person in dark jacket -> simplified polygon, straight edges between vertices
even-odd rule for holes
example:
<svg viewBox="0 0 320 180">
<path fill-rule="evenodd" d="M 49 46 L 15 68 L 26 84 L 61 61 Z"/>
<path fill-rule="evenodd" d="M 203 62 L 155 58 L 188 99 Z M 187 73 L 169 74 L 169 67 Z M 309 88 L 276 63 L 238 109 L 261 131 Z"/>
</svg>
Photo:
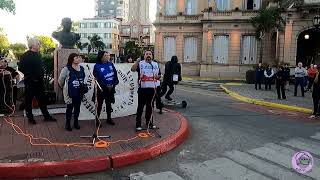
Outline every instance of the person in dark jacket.
<svg viewBox="0 0 320 180">
<path fill-rule="evenodd" d="M 285 90 L 284 88 L 285 84 L 285 74 L 283 66 L 280 66 L 279 65 L 278 70 L 276 74 L 276 87 L 277 91 L 278 99 L 286 99 Z M 280 92 L 281 90 L 281 94 Z"/>
<path fill-rule="evenodd" d="M 269 90 L 267 89 L 271 90 L 271 86 L 274 74 L 274 72 L 270 65 L 269 64 L 267 68 L 264 72 L 265 80 L 265 90 Z"/>
<path fill-rule="evenodd" d="M 10 73 L 12 80 L 12 95 L 13 105 L 17 106 L 16 105 L 17 95 L 18 90 L 17 85 L 18 81 L 19 83 L 20 77 L 20 76 L 18 72 L 13 68 L 8 66 L 9 60 L 7 60 L 4 56 L 0 55 L 0 69 L 3 69 L 9 72 L 10 72 Z"/>
<path fill-rule="evenodd" d="M 261 87 L 262 79 L 264 75 L 264 70 L 262 66 L 262 63 L 259 63 L 258 67 L 256 69 L 256 76 L 255 87 L 256 91 L 258 87 L 257 87 L 259 84 L 259 90 L 261 90 Z"/>
<path fill-rule="evenodd" d="M 319 67 L 315 77 L 312 87 L 312 96 L 314 108 L 313 109 L 313 114 L 308 118 L 315 118 L 319 116 L 319 108 L 320 92 L 320 88 L 319 73 L 319 69 L 320 71 Z"/>
<path fill-rule="evenodd" d="M 162 92 L 161 96 L 165 95 L 165 98 L 170 101 L 172 101 L 172 99 L 170 96 L 174 91 L 174 85 L 178 83 L 178 82 L 182 80 L 181 75 L 181 66 L 179 62 L 178 64 L 178 60 L 177 56 L 172 56 L 171 61 L 167 62 L 165 65 L 165 72 L 163 80 L 162 88 Z M 167 86 L 169 86 L 169 90 L 167 93 Z"/>
<path fill-rule="evenodd" d="M 101 113 L 103 101 L 105 101 L 106 105 L 107 119 L 107 124 L 114 126 L 115 124 L 111 117 L 112 109 L 112 105 L 110 105 L 115 103 L 115 88 L 119 83 L 118 77 L 117 75 L 117 71 L 114 65 L 110 59 L 110 53 L 105 51 L 100 51 L 98 54 L 97 58 L 97 62 L 94 67 L 93 74 L 97 80 L 102 89 L 98 88 L 97 89 L 97 99 L 98 107 L 97 105 L 96 125 L 97 127 L 101 126 L 99 119 Z"/>
<path fill-rule="evenodd" d="M 38 39 L 34 38 L 30 38 L 28 41 L 29 50 L 22 55 L 19 65 L 19 70 L 24 74 L 25 94 L 25 105 L 26 115 L 28 119 L 30 124 L 37 124 L 32 113 L 32 101 L 35 96 L 38 103 L 42 113 L 44 117 L 44 121 L 57 121 L 49 113 L 47 109 L 45 94 L 45 88 L 43 80 L 44 78 L 44 74 L 43 63 L 41 59 L 41 56 L 39 52 L 40 48 L 40 43 Z"/>
<path fill-rule="evenodd" d="M 289 86 L 290 76 L 290 69 L 288 65 L 289 64 L 285 64 L 284 70 L 285 80 L 285 90 L 289 90 Z"/>
</svg>

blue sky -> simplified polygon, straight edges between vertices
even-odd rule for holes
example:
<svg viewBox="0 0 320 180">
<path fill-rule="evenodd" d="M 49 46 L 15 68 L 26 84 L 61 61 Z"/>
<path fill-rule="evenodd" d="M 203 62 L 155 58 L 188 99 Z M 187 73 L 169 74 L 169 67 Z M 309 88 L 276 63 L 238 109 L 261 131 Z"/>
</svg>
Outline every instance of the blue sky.
<svg viewBox="0 0 320 180">
<path fill-rule="evenodd" d="M 61 19 L 65 17 L 69 17 L 73 20 L 79 20 L 83 18 L 93 17 L 95 15 L 94 8 L 94 0 L 14 0 L 16 4 L 16 15 L 13 15 L 6 12 L 0 10 L 0 25 L 8 36 L 10 42 L 13 43 L 18 42 L 25 43 L 27 35 L 46 35 L 51 36 L 51 33 L 61 24 Z M 156 4 L 157 0 L 150 0 L 150 17 L 152 22 L 155 18 L 156 8 Z"/>
</svg>

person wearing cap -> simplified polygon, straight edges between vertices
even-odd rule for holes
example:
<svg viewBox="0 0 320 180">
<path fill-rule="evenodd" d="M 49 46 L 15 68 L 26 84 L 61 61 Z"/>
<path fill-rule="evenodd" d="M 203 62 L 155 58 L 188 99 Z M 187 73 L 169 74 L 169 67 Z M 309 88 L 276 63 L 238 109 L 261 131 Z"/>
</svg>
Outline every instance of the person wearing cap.
<svg viewBox="0 0 320 180">
<path fill-rule="evenodd" d="M 19 70 L 24 74 L 25 94 L 25 107 L 26 115 L 30 124 L 37 124 L 32 113 L 32 103 L 34 96 L 38 103 L 42 113 L 44 117 L 44 121 L 56 121 L 56 119 L 51 116 L 48 111 L 46 103 L 45 92 L 45 88 L 43 78 L 44 80 L 44 69 L 43 62 L 41 59 L 41 54 L 39 53 L 40 49 L 40 43 L 38 39 L 34 38 L 28 38 L 28 44 L 29 50 L 22 55 L 19 65 Z"/>
<path fill-rule="evenodd" d="M 17 93 L 18 89 L 17 88 L 17 83 L 19 82 L 20 78 L 20 76 L 18 72 L 13 68 L 8 66 L 9 60 L 4 57 L 5 56 L 0 55 L 0 69 L 3 69 L 9 72 L 10 72 L 12 80 L 12 87 L 13 93 L 12 91 L 13 104 L 16 105 Z"/>
</svg>

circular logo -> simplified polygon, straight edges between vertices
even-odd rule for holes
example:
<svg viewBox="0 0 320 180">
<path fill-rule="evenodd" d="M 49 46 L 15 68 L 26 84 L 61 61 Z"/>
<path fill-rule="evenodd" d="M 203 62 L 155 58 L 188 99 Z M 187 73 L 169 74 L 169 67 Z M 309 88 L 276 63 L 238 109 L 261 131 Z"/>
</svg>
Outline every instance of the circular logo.
<svg viewBox="0 0 320 180">
<path fill-rule="evenodd" d="M 304 151 L 300 151 L 300 152 L 295 153 L 293 157 L 292 158 L 292 168 L 299 173 L 304 174 L 312 170 L 314 162 L 312 155 L 308 152 Z"/>
</svg>

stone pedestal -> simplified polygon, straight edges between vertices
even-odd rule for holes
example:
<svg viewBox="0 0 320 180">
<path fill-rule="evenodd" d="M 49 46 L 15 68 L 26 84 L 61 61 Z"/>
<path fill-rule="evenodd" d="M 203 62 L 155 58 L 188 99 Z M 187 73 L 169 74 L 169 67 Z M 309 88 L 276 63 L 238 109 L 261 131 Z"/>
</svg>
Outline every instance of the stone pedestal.
<svg viewBox="0 0 320 180">
<path fill-rule="evenodd" d="M 71 53 L 78 53 L 80 52 L 76 49 L 66 49 L 62 48 L 60 49 L 56 49 L 54 52 L 54 90 L 56 93 L 58 102 L 63 101 L 63 96 L 62 91 L 58 84 L 58 79 L 61 71 L 66 65 L 68 61 L 68 58 Z"/>
</svg>

